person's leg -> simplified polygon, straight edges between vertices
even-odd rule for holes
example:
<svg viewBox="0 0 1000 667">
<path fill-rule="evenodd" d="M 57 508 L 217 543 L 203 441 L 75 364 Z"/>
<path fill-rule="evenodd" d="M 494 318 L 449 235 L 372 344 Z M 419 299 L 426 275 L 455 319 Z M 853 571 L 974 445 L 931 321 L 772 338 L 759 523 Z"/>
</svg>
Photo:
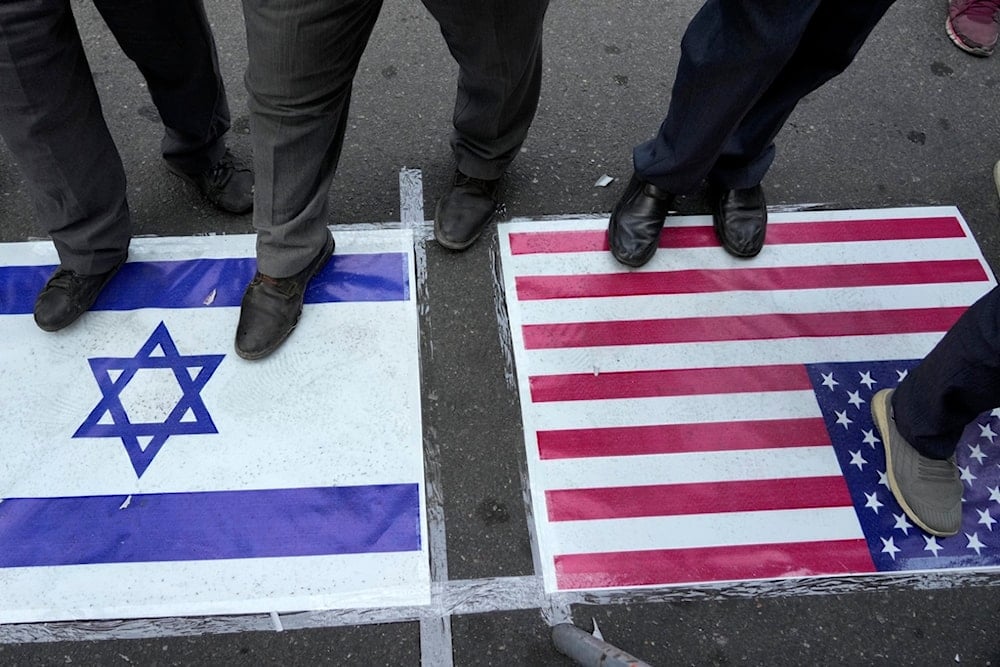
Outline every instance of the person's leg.
<svg viewBox="0 0 1000 667">
<path fill-rule="evenodd" d="M 51 236 L 59 255 L 61 267 L 85 276 L 108 272 L 126 257 L 131 235 L 124 169 L 101 112 L 101 107 L 68 0 L 6 0 L 0 4 L 0 132 L 23 172 L 42 228 Z"/>
<path fill-rule="evenodd" d="M 849 66 L 872 31 L 888 10 L 895 0 L 823 0 L 817 8 L 792 56 L 775 79 L 742 118 L 735 130 L 729 135 L 706 178 L 725 189 L 749 188 L 759 184 L 772 163 L 775 153 L 774 140 L 801 99 L 844 71 Z"/>
<path fill-rule="evenodd" d="M 947 459 L 953 455 L 960 436 L 967 425 L 981 413 L 1000 406 L 1000 288 L 994 288 L 970 307 L 928 355 L 900 384 L 894 393 L 892 403 L 896 424 L 902 436 L 922 455 L 935 459 Z"/>
<path fill-rule="evenodd" d="M 642 180 L 674 194 L 684 194 L 695 190 L 713 168 L 730 136 L 779 75 L 798 48 L 821 0 L 770 0 L 765 2 L 708 0 L 691 21 L 682 39 L 680 57 L 667 115 L 654 138 L 636 147 L 633 152 L 635 171 Z"/>
<path fill-rule="evenodd" d="M 821 0 L 769 0 L 757 2 L 746 0 L 708 0 L 691 20 L 682 39 L 680 57 L 668 111 L 655 137 L 633 149 L 634 176 L 615 205 L 609 224 L 609 246 L 616 259 L 626 265 L 641 266 L 652 258 L 673 196 L 695 190 L 715 164 L 730 135 L 791 58 Z"/>
<path fill-rule="evenodd" d="M 715 230 L 724 248 L 737 257 L 754 257 L 761 251 L 765 242 L 767 214 L 762 181 L 773 160 L 775 151 L 773 141 L 800 100 L 845 69 L 852 61 L 871 31 L 894 0 L 823 0 L 815 12 L 793 55 L 778 76 L 746 114 L 726 142 L 708 176 L 710 185 L 708 195 Z"/>
<path fill-rule="evenodd" d="M 215 43 L 201 0 L 92 0 L 127 56 L 134 61 L 147 82 L 152 99 L 165 126 L 165 131 L 161 146 L 163 156 L 171 170 L 197 186 L 211 203 L 227 211 L 241 213 L 252 208 L 253 173 L 228 155 L 224 136 L 230 126 L 230 112 L 219 67 Z"/>
<path fill-rule="evenodd" d="M 449 0 L 424 0 L 424 4 L 440 24 L 442 34 L 460 67 L 453 121 L 454 127 L 451 143 L 457 166 L 455 182 L 439 203 L 435 218 L 436 237 L 444 246 L 458 250 L 470 246 L 494 216 L 499 202 L 499 181 L 525 141 L 538 104 L 542 73 L 542 28 L 548 0 L 494 0 L 472 3 Z"/>
<path fill-rule="evenodd" d="M 125 177 L 120 158 L 108 131 L 68 0 L 10 0 L 0 3 L 0 133 L 22 169 L 42 227 L 52 238 L 61 263 L 39 294 L 34 307 L 34 322 L 45 331 L 55 331 L 70 325 L 89 308 L 126 259 L 131 235 L 129 212 L 125 195 Z"/>
<path fill-rule="evenodd" d="M 381 0 L 340 0 L 332 3 L 309 0 L 243 0 L 249 56 L 246 84 L 249 93 L 252 142 L 256 180 L 253 222 L 257 230 L 257 275 L 248 287 L 242 306 L 236 344 L 237 352 L 246 358 L 258 358 L 270 353 L 287 337 L 299 318 L 305 285 L 333 250 L 327 219 L 329 191 L 343 145 L 353 78 L 382 4 Z"/>
<path fill-rule="evenodd" d="M 994 288 L 970 307 L 924 359 L 895 389 L 879 391 L 872 400 L 872 414 L 884 444 L 889 486 L 904 511 L 922 529 L 936 535 L 953 535 L 960 529 L 963 487 L 954 463 L 955 450 L 965 427 L 980 414 L 1000 404 L 1000 288 Z"/>
</svg>

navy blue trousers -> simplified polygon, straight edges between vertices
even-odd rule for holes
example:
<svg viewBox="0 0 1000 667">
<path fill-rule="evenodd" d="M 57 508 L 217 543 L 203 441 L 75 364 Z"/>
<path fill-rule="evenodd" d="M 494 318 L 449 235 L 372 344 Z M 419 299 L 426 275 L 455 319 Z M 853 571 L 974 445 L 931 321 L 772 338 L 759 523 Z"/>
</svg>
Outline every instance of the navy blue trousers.
<svg viewBox="0 0 1000 667">
<path fill-rule="evenodd" d="M 894 393 L 892 403 L 897 427 L 903 437 L 921 453 L 931 458 L 945 459 L 953 454 L 963 431 L 977 416 L 1000 405 L 1000 286 L 984 295 L 966 311 L 916 369 L 910 372 Z"/>
<path fill-rule="evenodd" d="M 681 43 L 681 54 L 667 114 L 655 138 L 634 148 L 634 169 L 641 178 L 677 195 L 696 190 L 706 178 L 728 189 L 752 187 L 760 183 L 774 158 L 774 139 L 800 99 L 845 70 L 894 0 L 708 0 L 689 24 Z"/>
</svg>

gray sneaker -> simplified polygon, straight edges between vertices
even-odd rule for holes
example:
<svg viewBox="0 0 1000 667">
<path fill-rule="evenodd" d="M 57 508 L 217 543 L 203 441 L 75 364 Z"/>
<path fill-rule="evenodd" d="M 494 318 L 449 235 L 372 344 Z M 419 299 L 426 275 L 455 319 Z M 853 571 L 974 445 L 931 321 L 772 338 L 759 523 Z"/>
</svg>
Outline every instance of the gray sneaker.
<svg viewBox="0 0 1000 667">
<path fill-rule="evenodd" d="M 891 404 L 891 398 L 894 390 L 886 389 L 876 393 L 871 404 L 875 424 L 882 436 L 885 450 L 888 480 L 892 493 L 905 512 L 916 525 L 932 535 L 947 536 L 958 533 L 961 523 L 963 487 L 953 457 L 946 460 L 931 459 L 920 454 L 902 437 L 895 425 Z"/>
</svg>

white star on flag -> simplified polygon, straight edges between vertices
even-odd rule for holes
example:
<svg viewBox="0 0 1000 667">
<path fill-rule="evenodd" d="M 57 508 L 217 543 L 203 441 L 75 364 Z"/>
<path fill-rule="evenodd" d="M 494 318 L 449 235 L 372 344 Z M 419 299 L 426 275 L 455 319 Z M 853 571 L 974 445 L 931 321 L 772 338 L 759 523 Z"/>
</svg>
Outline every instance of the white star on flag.
<svg viewBox="0 0 1000 667">
<path fill-rule="evenodd" d="M 935 557 L 938 557 L 938 552 L 944 548 L 939 545 L 935 536 L 924 536 L 925 544 L 926 544 L 924 550 L 932 552 Z"/>
<path fill-rule="evenodd" d="M 876 491 L 872 493 L 864 493 L 867 500 L 865 507 L 872 509 L 877 515 L 879 508 L 883 507 L 883 504 L 878 500 Z"/>
<path fill-rule="evenodd" d="M 864 443 L 870 445 L 873 449 L 876 445 L 876 444 L 881 442 L 879 438 L 874 434 L 874 429 L 863 430 L 864 439 L 863 440 Z"/>
<path fill-rule="evenodd" d="M 994 501 L 1000 504 L 1000 486 L 996 486 L 992 487 L 987 487 L 990 492 L 989 500 Z"/>
<path fill-rule="evenodd" d="M 873 385 L 878 383 L 871 377 L 871 372 L 867 371 L 860 374 L 861 378 L 859 381 L 860 383 L 865 385 L 869 389 L 871 389 Z"/>
<path fill-rule="evenodd" d="M 997 434 L 993 431 L 989 422 L 979 425 L 981 430 L 981 437 L 990 439 L 991 444 L 994 440 L 994 439 Z"/>
<path fill-rule="evenodd" d="M 977 555 L 981 555 L 981 550 L 986 547 L 979 539 L 977 533 L 970 534 L 966 533 L 965 535 L 968 540 L 967 548 L 972 549 L 976 551 Z"/>
<path fill-rule="evenodd" d="M 883 544 L 882 553 L 888 553 L 892 559 L 895 560 L 895 554 L 901 550 L 894 545 L 894 538 L 891 537 L 887 539 L 885 538 L 880 538 Z"/>
<path fill-rule="evenodd" d="M 860 396 L 860 391 L 856 391 L 852 392 L 848 392 L 849 398 L 848 403 L 856 407 L 860 408 L 860 406 L 866 402 Z"/>
</svg>

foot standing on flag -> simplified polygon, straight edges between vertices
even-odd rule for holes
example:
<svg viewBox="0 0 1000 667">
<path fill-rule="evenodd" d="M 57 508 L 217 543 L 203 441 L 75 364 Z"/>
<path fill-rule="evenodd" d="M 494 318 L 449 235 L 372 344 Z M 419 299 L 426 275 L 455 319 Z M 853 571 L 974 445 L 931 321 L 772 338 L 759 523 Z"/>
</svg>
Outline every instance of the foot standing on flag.
<svg viewBox="0 0 1000 667">
<path fill-rule="evenodd" d="M 693 18 L 685 32 L 668 112 L 656 137 L 633 148 L 634 175 L 612 211 L 608 233 L 611 252 L 622 263 L 636 268 L 648 262 L 656 251 L 664 220 L 676 195 L 691 193 L 705 180 L 716 233 L 725 250 L 738 257 L 755 257 L 764 245 L 766 226 L 766 203 L 761 183 L 775 155 L 774 139 L 800 99 L 845 70 L 894 0 L 771 0 L 767 2 L 708 0 Z"/>
<path fill-rule="evenodd" d="M 893 494 L 909 517 L 926 532 L 940 536 L 955 535 L 961 527 L 963 485 L 954 463 L 954 454 L 964 428 L 982 413 L 1000 406 L 1000 287 L 996 287 L 981 298 L 968 309 L 917 367 L 907 375 L 895 390 L 881 390 L 873 399 L 872 412 L 886 451 L 888 481 Z"/>
<path fill-rule="evenodd" d="M 325 264 L 331 244 L 327 221 L 328 195 L 343 145 L 353 78 L 382 5 L 382 0 L 350 0 L 335 3 L 288 1 L 275 4 L 260 0 L 243 0 L 249 56 L 246 84 L 250 95 L 251 131 L 258 184 L 255 196 L 254 225 L 257 230 L 257 274 L 245 291 L 234 345 L 239 356 L 254 360 L 274 352 L 297 324 L 308 280 Z M 537 107 L 540 90 L 542 27 L 548 0 L 488 0 L 479 3 L 454 0 L 422 0 L 439 24 L 443 35 L 460 68 L 451 144 L 457 166 L 451 189 L 442 196 L 436 209 L 435 236 L 443 246 L 457 251 L 471 246 L 498 213 L 500 180 L 524 142 Z"/>
<path fill-rule="evenodd" d="M 61 263 L 39 295 L 34 308 L 35 323 L 46 331 L 57 331 L 72 323 L 89 308 L 126 259 L 131 236 L 131 221 L 126 196 L 126 180 L 121 160 L 107 127 L 69 0 L 4 0 L 0 5 L 0 132 L 26 176 L 40 223 L 54 242 Z M 168 169 L 196 186 L 210 203 L 228 212 L 245 213 L 252 207 L 253 173 L 228 151 L 224 137 L 230 125 L 229 111 L 213 38 L 201 0 L 93 0 L 126 55 L 137 64 L 166 129 L 161 146 Z"/>
</svg>

